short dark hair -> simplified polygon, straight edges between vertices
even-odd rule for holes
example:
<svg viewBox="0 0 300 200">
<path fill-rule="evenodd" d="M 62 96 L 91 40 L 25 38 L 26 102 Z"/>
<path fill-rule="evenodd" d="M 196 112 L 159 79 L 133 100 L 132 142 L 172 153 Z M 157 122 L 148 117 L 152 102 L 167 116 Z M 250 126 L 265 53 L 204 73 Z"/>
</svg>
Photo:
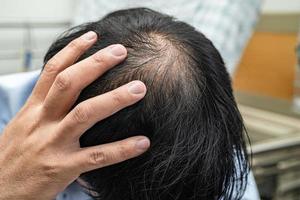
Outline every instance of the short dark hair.
<svg viewBox="0 0 300 200">
<path fill-rule="evenodd" d="M 144 99 L 133 105 L 96 124 L 79 139 L 82 147 L 91 146 L 114 141 L 141 134 L 148 136 L 151 141 L 151 146 L 148 152 L 138 157 L 125 162 L 86 173 L 81 176 L 89 185 L 96 199 L 110 200 L 129 199 L 135 200 L 206 199 L 240 199 L 244 192 L 246 185 L 249 166 L 243 137 L 244 129 L 243 121 L 238 109 L 233 95 L 230 78 L 226 70 L 223 60 L 211 41 L 193 27 L 164 14 L 145 8 L 135 8 L 126 10 L 120 10 L 109 14 L 98 21 L 80 25 L 68 31 L 52 44 L 45 57 L 45 63 L 72 40 L 89 31 L 95 31 L 100 38 L 79 60 L 86 58 L 101 49 L 109 45 L 118 43 L 124 45 L 128 51 L 128 56 L 126 60 L 109 71 L 84 89 L 75 105 L 87 99 L 106 92 L 133 80 L 140 80 L 144 82 L 148 91 Z"/>
</svg>

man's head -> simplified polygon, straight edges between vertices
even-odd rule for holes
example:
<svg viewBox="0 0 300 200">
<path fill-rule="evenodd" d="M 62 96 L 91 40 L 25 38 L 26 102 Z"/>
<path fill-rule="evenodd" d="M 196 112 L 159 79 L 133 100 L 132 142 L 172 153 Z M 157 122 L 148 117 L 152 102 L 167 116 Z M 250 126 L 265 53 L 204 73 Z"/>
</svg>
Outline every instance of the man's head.
<svg viewBox="0 0 300 200">
<path fill-rule="evenodd" d="M 141 156 L 115 165 L 83 174 L 81 177 L 101 200 L 136 199 L 156 200 L 183 199 L 215 199 L 221 197 L 228 199 L 238 198 L 243 192 L 245 185 L 245 176 L 248 170 L 247 157 L 244 153 L 245 144 L 243 138 L 244 126 L 233 96 L 230 79 L 226 71 L 222 58 L 211 42 L 202 34 L 189 25 L 166 15 L 144 8 L 117 11 L 110 14 L 98 21 L 81 25 L 68 31 L 52 44 L 45 57 L 46 62 L 73 39 L 88 31 L 94 31 L 99 34 L 99 39 L 79 60 L 86 58 L 101 49 L 109 45 L 118 43 L 124 45 L 128 51 L 128 58 L 123 62 L 109 71 L 82 91 L 75 105 L 85 100 L 116 88 L 132 80 L 140 80 L 145 83 L 148 92 L 143 100 L 96 124 L 79 139 L 82 147 L 91 146 L 114 141 L 136 135 L 147 135 L 151 141 L 151 147 L 148 152 Z M 239 192 L 233 193 L 234 187 Z"/>
</svg>

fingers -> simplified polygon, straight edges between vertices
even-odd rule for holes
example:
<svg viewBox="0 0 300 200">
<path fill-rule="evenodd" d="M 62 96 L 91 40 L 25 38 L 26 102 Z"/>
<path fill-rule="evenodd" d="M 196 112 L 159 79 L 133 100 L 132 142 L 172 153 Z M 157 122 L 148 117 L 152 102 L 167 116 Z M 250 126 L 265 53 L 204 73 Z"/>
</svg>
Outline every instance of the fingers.
<svg viewBox="0 0 300 200">
<path fill-rule="evenodd" d="M 124 108 L 135 103 L 144 97 L 146 92 L 146 88 L 144 84 L 140 81 L 133 81 L 114 90 L 96 97 L 87 100 L 77 105 L 62 121 L 60 127 L 64 136 L 60 137 L 65 137 L 72 140 L 77 141 L 80 136 L 88 129 L 98 122 Z"/>
<path fill-rule="evenodd" d="M 32 93 L 31 99 L 38 101 L 43 101 L 55 79 L 58 74 L 66 68 L 73 64 L 88 48 L 92 46 L 97 39 L 97 34 L 92 31 L 87 33 L 76 39 L 71 42 L 47 62 L 41 75 Z"/>
<path fill-rule="evenodd" d="M 77 98 L 83 88 L 87 86 L 109 69 L 111 68 L 123 60 L 126 56 L 127 52 L 125 47 L 117 44 L 118 45 L 112 45 L 99 51 L 93 55 L 81 61 L 66 69 L 57 76 L 45 100 L 44 105 L 46 113 L 51 114 L 52 117 L 63 116 L 67 113 Z"/>
<path fill-rule="evenodd" d="M 82 173 L 107 166 L 121 162 L 137 156 L 145 152 L 149 148 L 150 144 L 149 139 L 143 136 L 136 136 L 120 141 L 102 145 L 85 148 L 76 153 L 76 154 L 73 158 L 72 162 L 75 168 L 81 173 Z"/>
</svg>

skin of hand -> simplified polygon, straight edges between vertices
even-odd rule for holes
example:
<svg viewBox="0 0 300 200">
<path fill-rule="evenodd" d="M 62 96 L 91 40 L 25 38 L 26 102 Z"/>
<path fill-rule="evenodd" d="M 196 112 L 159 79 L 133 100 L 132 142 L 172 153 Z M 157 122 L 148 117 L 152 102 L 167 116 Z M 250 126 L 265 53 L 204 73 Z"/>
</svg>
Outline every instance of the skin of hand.
<svg viewBox="0 0 300 200">
<path fill-rule="evenodd" d="M 47 200 L 54 199 L 57 194 L 62 191 L 81 174 L 85 172 L 117 163 L 137 156 L 145 152 L 150 146 L 150 140 L 143 136 L 136 136 L 124 140 L 92 147 L 80 148 L 79 138 L 85 131 L 98 122 L 127 106 L 134 104 L 144 97 L 146 93 L 146 86 L 140 81 L 133 81 L 114 90 L 87 100 L 79 104 L 70 111 L 80 92 L 84 88 L 108 70 L 126 58 L 127 52 L 124 46 L 117 44 L 106 47 L 88 58 L 76 63 L 77 59 L 97 40 L 97 34 L 91 31 L 74 40 L 52 58 L 46 65 L 31 95 L 21 110 L 6 127 L 0 137 L 0 200 L 12 199 L 17 200 Z"/>
</svg>

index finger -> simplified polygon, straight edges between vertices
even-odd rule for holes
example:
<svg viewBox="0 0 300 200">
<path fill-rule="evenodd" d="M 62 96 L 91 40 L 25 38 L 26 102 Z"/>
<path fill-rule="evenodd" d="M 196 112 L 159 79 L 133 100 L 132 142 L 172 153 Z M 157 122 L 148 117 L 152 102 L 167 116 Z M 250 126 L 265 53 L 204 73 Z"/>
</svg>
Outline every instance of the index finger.
<svg viewBox="0 0 300 200">
<path fill-rule="evenodd" d="M 91 147 L 82 148 L 74 155 L 70 156 L 71 161 L 67 161 L 73 166 L 70 166 L 76 169 L 81 173 L 84 173 L 93 170 L 111 165 L 122 162 L 129 159 L 136 157 L 147 151 L 150 146 L 150 141 L 147 137 L 143 136 L 134 136 L 136 137 L 131 137 L 123 140 Z"/>
<path fill-rule="evenodd" d="M 97 35 L 94 31 L 90 31 L 72 41 L 65 47 L 60 51 L 46 63 L 43 71 L 34 89 L 30 98 L 38 101 L 43 101 L 46 96 L 56 77 L 59 73 L 76 62 L 77 59 L 89 48 L 94 44 L 97 39 Z"/>
</svg>

